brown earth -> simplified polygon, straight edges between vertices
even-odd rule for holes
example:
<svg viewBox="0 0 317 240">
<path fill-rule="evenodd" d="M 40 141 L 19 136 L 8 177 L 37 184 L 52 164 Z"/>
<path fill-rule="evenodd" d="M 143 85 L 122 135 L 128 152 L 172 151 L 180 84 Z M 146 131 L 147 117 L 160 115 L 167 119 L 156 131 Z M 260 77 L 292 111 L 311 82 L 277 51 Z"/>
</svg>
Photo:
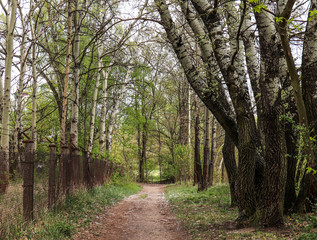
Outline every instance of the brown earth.
<svg viewBox="0 0 317 240">
<path fill-rule="evenodd" d="M 172 213 L 168 204 L 164 198 L 164 193 L 165 185 L 149 185 L 146 184 L 142 185 L 143 189 L 137 194 L 133 195 L 96 217 L 95 221 L 92 222 L 88 228 L 84 229 L 73 238 L 76 240 L 86 240 L 90 239 L 97 240 L 181 240 L 185 240 L 189 239 L 188 234 L 181 228 L 180 224 Z"/>
</svg>

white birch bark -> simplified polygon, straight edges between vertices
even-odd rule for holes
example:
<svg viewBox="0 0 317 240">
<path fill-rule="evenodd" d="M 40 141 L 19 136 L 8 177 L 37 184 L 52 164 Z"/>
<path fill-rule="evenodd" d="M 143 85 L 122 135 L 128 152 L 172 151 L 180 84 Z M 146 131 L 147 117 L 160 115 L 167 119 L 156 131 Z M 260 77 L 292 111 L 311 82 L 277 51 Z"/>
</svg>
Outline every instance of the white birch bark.
<svg viewBox="0 0 317 240">
<path fill-rule="evenodd" d="M 74 1 L 74 8 L 73 19 L 74 31 L 73 54 L 73 58 L 74 66 L 73 70 L 72 93 L 72 114 L 71 121 L 70 140 L 70 144 L 73 148 L 77 148 L 78 146 L 78 131 L 79 97 L 79 92 L 80 70 L 80 61 L 79 57 L 80 49 L 80 21 L 81 21 L 79 13 L 80 10 L 78 6 L 78 1 Z"/>
<path fill-rule="evenodd" d="M 32 75 L 33 81 L 32 100 L 32 138 L 34 141 L 34 148 L 36 152 L 37 146 L 37 80 L 36 61 L 36 46 L 37 45 L 33 44 L 32 49 Z M 35 30 L 32 21 L 31 21 L 30 25 L 31 29 L 32 39 L 35 39 Z"/>
<path fill-rule="evenodd" d="M 102 88 L 102 99 L 101 97 L 102 102 L 100 122 L 100 130 L 99 149 L 101 154 L 104 154 L 105 150 L 105 146 L 106 126 L 106 116 L 107 92 L 107 87 L 108 79 L 111 69 L 111 67 L 113 60 L 112 60 L 109 65 L 108 69 L 106 71 L 102 68 L 103 85 Z M 101 64 L 99 65 L 102 67 L 103 67 Z"/>
<path fill-rule="evenodd" d="M 98 51 L 98 69 L 96 81 L 94 90 L 93 99 L 93 103 L 91 113 L 91 119 L 89 136 L 88 145 L 88 152 L 90 153 L 92 152 L 94 136 L 95 124 L 95 117 L 96 113 L 97 99 L 100 82 L 102 67 L 101 50 L 101 46 L 98 46 L 97 53 Z"/>
<path fill-rule="evenodd" d="M 68 86 L 69 75 L 70 65 L 70 55 L 71 51 L 72 33 L 72 28 L 71 7 L 71 1 L 69 0 L 68 3 L 68 29 L 67 46 L 66 55 L 65 74 L 64 83 L 63 96 L 62 109 L 61 128 L 61 132 L 60 143 L 62 148 L 66 143 L 66 122 L 67 114 L 68 100 L 67 102 Z"/>
<path fill-rule="evenodd" d="M 22 96 L 23 98 L 24 81 L 26 68 L 25 57 L 25 44 L 26 24 L 23 18 L 22 12 L 20 8 L 19 9 L 21 17 L 22 29 L 22 33 L 20 51 L 20 73 L 19 77 L 17 93 L 16 120 L 14 134 L 14 148 L 15 160 L 17 164 L 18 170 L 20 173 L 21 171 L 20 155 L 19 152 L 22 151 L 22 118 L 22 107 L 23 101 Z"/>
<path fill-rule="evenodd" d="M 10 127 L 9 122 L 10 104 L 11 82 L 11 72 L 13 56 L 13 45 L 15 22 L 16 22 L 17 0 L 13 0 L 9 3 L 10 5 L 10 9 L 9 13 L 6 17 L 7 23 L 6 48 L 7 53 L 5 63 L 5 74 L 3 106 L 2 126 L 1 137 L 1 142 L 0 146 L 3 152 L 2 162 L 0 164 L 0 181 L 1 179 L 0 188 L 0 193 L 4 193 L 6 190 L 9 183 L 8 181 L 9 165 L 9 137 L 10 133 L 9 128 Z"/>
<path fill-rule="evenodd" d="M 207 84 L 207 81 L 200 76 L 187 50 L 181 34 L 177 32 L 176 28 L 169 11 L 165 1 L 161 0 L 155 0 L 156 5 L 161 17 L 162 22 L 168 38 L 171 43 L 178 58 L 184 70 L 186 76 L 191 86 L 199 96 L 205 104 L 212 112 L 225 129 L 230 135 L 233 140 L 237 145 L 238 141 L 238 137 L 236 125 L 235 121 L 232 117 L 228 112 L 227 108 L 223 104 L 224 100 L 223 99 L 219 101 L 217 94 L 210 90 Z"/>
<path fill-rule="evenodd" d="M 132 68 L 130 67 L 128 67 L 127 72 L 124 79 L 122 83 L 122 86 L 119 94 L 118 95 L 113 107 L 112 110 L 109 121 L 106 138 L 106 147 L 107 155 L 109 156 L 111 151 L 112 141 L 113 127 L 114 129 L 116 116 L 118 113 L 119 107 L 122 100 L 127 86 L 127 82 L 129 78 Z"/>
</svg>

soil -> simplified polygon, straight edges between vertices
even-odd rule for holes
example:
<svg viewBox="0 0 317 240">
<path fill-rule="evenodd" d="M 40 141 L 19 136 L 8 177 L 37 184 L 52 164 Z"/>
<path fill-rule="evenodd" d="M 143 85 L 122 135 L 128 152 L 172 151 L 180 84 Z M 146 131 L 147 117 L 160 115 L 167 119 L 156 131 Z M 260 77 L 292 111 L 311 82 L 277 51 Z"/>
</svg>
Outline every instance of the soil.
<svg viewBox="0 0 317 240">
<path fill-rule="evenodd" d="M 167 185 L 152 185 L 144 184 L 142 190 L 137 194 L 131 196 L 122 201 L 118 204 L 107 210 L 96 217 L 95 221 L 92 222 L 88 228 L 84 229 L 73 238 L 76 240 L 86 240 L 90 239 L 99 240 L 103 239 L 104 240 L 185 240 L 190 239 L 189 235 L 183 230 L 176 218 L 173 214 L 168 204 L 164 198 L 164 190 Z"/>
</svg>

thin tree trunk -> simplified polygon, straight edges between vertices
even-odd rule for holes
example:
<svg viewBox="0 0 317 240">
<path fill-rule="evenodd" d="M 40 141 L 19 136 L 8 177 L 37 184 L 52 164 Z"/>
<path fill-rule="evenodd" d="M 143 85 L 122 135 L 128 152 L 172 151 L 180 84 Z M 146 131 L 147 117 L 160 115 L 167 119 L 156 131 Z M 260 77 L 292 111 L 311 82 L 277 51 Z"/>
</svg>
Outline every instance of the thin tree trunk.
<svg viewBox="0 0 317 240">
<path fill-rule="evenodd" d="M 212 186 L 213 184 L 214 172 L 214 168 L 216 153 L 216 121 L 215 117 L 213 117 L 211 127 L 211 154 L 209 167 L 208 176 L 209 185 Z"/>
<path fill-rule="evenodd" d="M 67 109 L 67 105 L 68 87 L 68 83 L 70 67 L 70 55 L 71 51 L 72 35 L 72 25 L 71 6 L 71 1 L 69 0 L 68 3 L 68 33 L 67 46 L 66 59 L 65 72 L 64 87 L 63 98 L 62 111 L 61 130 L 61 137 L 60 141 L 62 146 L 66 144 L 66 127 Z"/>
<path fill-rule="evenodd" d="M 103 87 L 102 85 L 102 95 L 101 99 L 102 103 L 100 121 L 100 136 L 99 143 L 100 153 L 103 154 L 105 153 L 105 146 L 106 126 L 106 113 L 107 93 L 107 87 L 108 79 L 111 69 L 112 61 L 111 61 L 107 70 L 108 71 L 104 71 L 103 66 L 101 61 L 98 65 L 102 67 Z"/>
<path fill-rule="evenodd" d="M 3 89 L 3 72 L 1 69 L 0 76 L 0 133 L 2 128 L 1 125 L 2 127 L 2 123 L 3 107 L 3 98 L 4 94 Z"/>
<path fill-rule="evenodd" d="M 88 146 L 88 152 L 90 153 L 92 152 L 94 136 L 95 126 L 95 119 L 96 113 L 97 99 L 100 82 L 101 73 L 102 69 L 101 48 L 99 45 L 97 50 L 98 54 L 98 69 L 96 81 L 93 96 L 93 101 L 91 113 L 91 118 L 89 135 Z"/>
<path fill-rule="evenodd" d="M 111 151 L 112 141 L 113 128 L 114 128 L 116 117 L 118 113 L 119 107 L 126 89 L 128 77 L 129 77 L 131 72 L 131 68 L 129 67 L 123 80 L 121 89 L 118 95 L 117 94 L 117 98 L 115 101 L 110 117 L 107 131 L 106 140 L 106 148 L 107 156 L 109 156 Z"/>
<path fill-rule="evenodd" d="M 73 51 L 72 57 L 73 57 L 74 66 L 73 70 L 72 93 L 72 115 L 71 120 L 70 141 L 70 145 L 73 149 L 78 147 L 78 125 L 79 103 L 79 92 L 80 70 L 80 61 L 79 57 L 80 47 L 80 24 L 81 20 L 79 16 L 79 12 L 80 10 L 78 6 L 78 0 L 74 1 L 73 23 L 74 31 L 74 40 L 72 49 Z"/>
<path fill-rule="evenodd" d="M 22 137 L 22 109 L 23 101 L 22 96 L 23 98 L 24 81 L 26 69 L 25 58 L 25 40 L 26 24 L 23 19 L 23 15 L 21 13 L 22 28 L 22 32 L 23 32 L 21 40 L 20 55 L 20 73 L 17 92 L 17 98 L 16 119 L 14 135 L 14 143 L 13 141 L 14 149 L 14 158 L 16 170 L 20 173 L 22 173 L 21 160 L 21 154 L 23 146 Z"/>
<path fill-rule="evenodd" d="M 203 180 L 201 163 L 200 154 L 200 129 L 199 131 L 200 125 L 200 117 L 199 110 L 200 112 L 199 103 L 197 98 L 197 94 L 195 97 L 195 109 L 196 113 L 195 130 L 195 153 L 194 158 L 195 174 L 197 178 L 198 190 L 199 191 L 203 190 Z"/>
<path fill-rule="evenodd" d="M 207 189 L 209 185 L 208 177 L 209 173 L 210 157 L 210 115 L 209 110 L 206 106 L 205 109 L 205 132 L 204 151 L 204 156 L 203 175 L 203 190 L 207 190 Z"/>
<path fill-rule="evenodd" d="M 37 148 L 37 80 L 36 61 L 36 46 L 37 45 L 33 44 L 32 49 L 32 73 L 33 83 L 32 102 L 32 138 L 34 141 L 34 149 L 36 152 Z M 32 21 L 30 24 L 31 30 L 32 38 L 35 42 L 35 30 Z"/>
<path fill-rule="evenodd" d="M 13 54 L 13 47 L 14 31 L 16 19 L 17 1 L 13 0 L 11 2 L 11 10 L 7 17 L 7 25 L 6 48 L 7 53 L 5 63 L 5 75 L 4 90 L 2 123 L 1 136 L 1 149 L 0 149 L 3 153 L 2 161 L 0 163 L 0 194 L 5 193 L 9 183 L 9 137 L 10 133 L 9 129 L 10 125 L 9 123 L 10 105 L 11 81 L 11 73 Z"/>
</svg>

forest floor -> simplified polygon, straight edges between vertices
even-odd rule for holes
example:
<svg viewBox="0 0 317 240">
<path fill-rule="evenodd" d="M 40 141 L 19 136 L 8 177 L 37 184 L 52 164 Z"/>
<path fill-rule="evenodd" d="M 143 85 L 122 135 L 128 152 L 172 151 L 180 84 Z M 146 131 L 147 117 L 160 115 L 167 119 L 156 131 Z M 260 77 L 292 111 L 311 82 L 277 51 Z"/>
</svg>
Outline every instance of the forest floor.
<svg viewBox="0 0 317 240">
<path fill-rule="evenodd" d="M 87 228 L 83 229 L 72 238 L 75 240 L 86 240 L 90 239 L 99 240 L 103 239 L 104 240 L 154 240 L 185 240 L 190 239 L 189 235 L 181 227 L 180 223 L 172 212 L 167 202 L 164 197 L 164 192 L 166 185 L 150 185 L 144 184 L 142 189 L 138 194 L 132 195 L 110 209 L 98 215 L 98 216 Z"/>
</svg>

